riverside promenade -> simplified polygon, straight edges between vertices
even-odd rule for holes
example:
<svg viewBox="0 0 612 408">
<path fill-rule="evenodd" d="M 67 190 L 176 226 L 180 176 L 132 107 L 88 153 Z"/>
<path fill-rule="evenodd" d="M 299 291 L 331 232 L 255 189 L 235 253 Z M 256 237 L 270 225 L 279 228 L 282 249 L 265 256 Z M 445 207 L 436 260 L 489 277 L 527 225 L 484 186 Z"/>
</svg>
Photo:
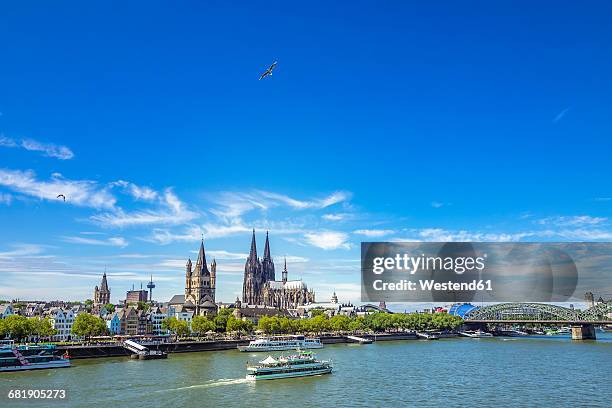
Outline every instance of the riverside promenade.
<svg viewBox="0 0 612 408">
<path fill-rule="evenodd" d="M 155 350 L 159 350 L 170 353 L 202 352 L 228 350 L 236 349 L 240 345 L 247 345 L 252 338 L 243 338 L 245 339 L 227 340 L 213 340 L 191 341 L 161 343 L 152 345 L 148 343 L 144 344 L 150 349 Z M 107 357 L 129 356 L 132 353 L 120 344 L 94 344 L 90 345 L 79 345 L 57 346 L 58 353 L 68 353 L 72 359 L 100 358 Z M 418 340 L 418 336 L 415 333 L 409 332 L 403 333 L 362 334 L 359 337 L 375 341 L 408 340 Z M 322 344 L 355 343 L 344 335 L 320 336 Z"/>
</svg>

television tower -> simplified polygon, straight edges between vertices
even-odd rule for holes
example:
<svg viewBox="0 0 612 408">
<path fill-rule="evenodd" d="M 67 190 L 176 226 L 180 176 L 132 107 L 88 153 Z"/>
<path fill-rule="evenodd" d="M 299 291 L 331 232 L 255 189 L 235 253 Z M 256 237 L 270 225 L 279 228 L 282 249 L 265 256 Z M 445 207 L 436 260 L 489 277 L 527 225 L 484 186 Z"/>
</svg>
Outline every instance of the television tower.
<svg viewBox="0 0 612 408">
<path fill-rule="evenodd" d="M 147 287 L 149 290 L 149 300 L 151 303 L 153 302 L 152 297 L 152 291 L 155 286 L 154 282 L 152 280 L 152 274 L 149 283 L 148 282 Z"/>
</svg>

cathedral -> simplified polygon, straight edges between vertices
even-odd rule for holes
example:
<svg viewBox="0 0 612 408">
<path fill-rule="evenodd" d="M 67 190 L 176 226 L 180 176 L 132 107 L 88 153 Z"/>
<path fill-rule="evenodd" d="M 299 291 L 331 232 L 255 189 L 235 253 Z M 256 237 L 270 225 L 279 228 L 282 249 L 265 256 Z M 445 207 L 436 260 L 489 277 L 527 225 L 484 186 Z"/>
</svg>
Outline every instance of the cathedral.
<svg viewBox="0 0 612 408">
<path fill-rule="evenodd" d="M 301 280 L 294 280 L 290 281 L 286 278 L 288 274 L 286 260 L 282 274 L 282 280 L 276 280 L 274 263 L 271 257 L 270 247 L 268 233 L 266 233 L 266 238 L 263 258 L 259 260 L 257 253 L 255 231 L 253 231 L 250 253 L 246 261 L 245 268 L 243 288 L 243 302 L 249 305 L 261 305 L 274 307 L 282 309 L 294 309 L 301 305 L 304 305 L 315 301 L 315 296 L 314 291 L 308 289 L 305 283 Z"/>
<path fill-rule="evenodd" d="M 106 272 L 104 272 L 101 283 L 100 287 L 95 286 L 94 291 L 94 306 L 106 305 L 106 304 L 110 303 L 110 290 L 108 287 L 107 281 Z"/>
<path fill-rule="evenodd" d="M 186 266 L 186 278 L 184 302 L 184 307 L 195 309 L 195 315 L 215 313 L 216 309 L 215 300 L 216 278 L 216 262 L 214 258 L 209 270 L 207 265 L 203 241 L 202 239 L 197 260 L 194 269 L 191 259 L 188 259 Z"/>
</svg>

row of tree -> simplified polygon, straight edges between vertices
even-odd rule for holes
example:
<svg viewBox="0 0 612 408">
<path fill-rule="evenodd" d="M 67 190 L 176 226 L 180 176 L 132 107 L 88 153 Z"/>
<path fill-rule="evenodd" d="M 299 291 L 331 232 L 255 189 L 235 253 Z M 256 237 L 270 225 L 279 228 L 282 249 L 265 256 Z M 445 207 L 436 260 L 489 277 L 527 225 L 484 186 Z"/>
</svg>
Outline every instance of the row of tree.
<svg viewBox="0 0 612 408">
<path fill-rule="evenodd" d="M 43 318 L 35 317 L 29 318 L 18 315 L 12 315 L 0 320 L 0 338 L 8 338 L 13 339 L 19 342 L 26 338 L 33 337 L 41 340 L 49 338 L 57 333 L 52 324 L 50 318 Z M 72 326 L 71 333 L 77 336 L 87 338 L 94 336 L 99 336 L 108 334 L 108 330 L 104 320 L 99 317 L 89 314 L 84 313 L 77 315 Z"/>
<path fill-rule="evenodd" d="M 18 315 L 10 315 L 3 319 L 0 319 L 0 338 L 8 337 L 15 340 L 19 341 L 30 336 L 34 336 L 38 338 L 46 338 L 56 334 L 56 331 L 48 318 L 29 318 Z"/>
<path fill-rule="evenodd" d="M 190 327 L 186 321 L 179 320 L 174 317 L 165 319 L 162 323 L 162 328 L 175 334 L 179 337 L 185 337 L 189 335 L 201 336 L 213 332 L 227 332 L 252 333 L 255 329 L 260 330 L 268 334 L 279 334 L 337 332 L 381 332 L 411 330 L 453 330 L 462 324 L 462 318 L 444 313 L 424 314 L 415 313 L 405 314 L 374 313 L 361 317 L 351 317 L 343 315 L 337 315 L 329 318 L 321 311 L 314 311 L 313 316 L 309 318 L 297 319 L 275 316 L 265 316 L 259 319 L 258 325 L 255 327 L 252 322 L 236 319 L 231 313 L 231 309 L 222 309 L 217 316 L 211 319 L 201 316 L 194 317 Z"/>
<path fill-rule="evenodd" d="M 318 333 L 331 331 L 338 332 L 356 332 L 360 331 L 379 332 L 414 330 L 420 331 L 427 330 L 453 330 L 462 324 L 462 319 L 457 316 L 453 316 L 446 313 L 438 313 L 430 314 L 412 313 L 408 314 L 400 313 L 391 314 L 380 312 L 361 316 L 351 317 L 343 315 L 336 315 L 330 318 L 322 313 L 314 313 L 312 317 L 298 320 L 275 316 L 271 317 L 262 317 L 258 323 L 258 329 L 268 334 L 277 333 Z"/>
</svg>

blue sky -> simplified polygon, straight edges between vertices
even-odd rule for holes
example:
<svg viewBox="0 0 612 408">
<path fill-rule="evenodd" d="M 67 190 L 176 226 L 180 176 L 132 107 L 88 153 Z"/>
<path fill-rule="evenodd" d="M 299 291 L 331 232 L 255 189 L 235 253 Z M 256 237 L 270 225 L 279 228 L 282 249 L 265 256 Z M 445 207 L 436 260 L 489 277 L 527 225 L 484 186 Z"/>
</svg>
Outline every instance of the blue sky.
<svg viewBox="0 0 612 408">
<path fill-rule="evenodd" d="M 162 301 L 183 290 L 183 264 L 196 251 L 203 232 L 207 249 L 220 265 L 218 298 L 230 302 L 241 290 L 242 271 L 252 228 L 257 228 L 260 248 L 268 228 L 278 271 L 288 255 L 290 277 L 303 278 L 325 300 L 335 288 L 343 300 L 359 300 L 359 243 L 363 240 L 390 240 L 583 241 L 612 240 L 610 175 L 612 89 L 611 4 L 597 1 L 585 7 L 567 2 L 518 3 L 514 2 L 439 4 L 436 8 L 413 2 L 349 2 L 292 4 L 274 1 L 262 3 L 185 2 L 178 5 L 156 2 L 105 3 L 105 8 L 74 2 L 32 5 L 4 3 L 0 8 L 0 36 L 3 40 L 0 74 L 0 298 L 87 299 L 106 265 L 115 302 L 123 298 L 127 289 L 154 275 Z M 275 59 L 279 64 L 272 77 L 257 81 L 259 74 Z M 66 193 L 66 204 L 54 197 Z"/>
</svg>

